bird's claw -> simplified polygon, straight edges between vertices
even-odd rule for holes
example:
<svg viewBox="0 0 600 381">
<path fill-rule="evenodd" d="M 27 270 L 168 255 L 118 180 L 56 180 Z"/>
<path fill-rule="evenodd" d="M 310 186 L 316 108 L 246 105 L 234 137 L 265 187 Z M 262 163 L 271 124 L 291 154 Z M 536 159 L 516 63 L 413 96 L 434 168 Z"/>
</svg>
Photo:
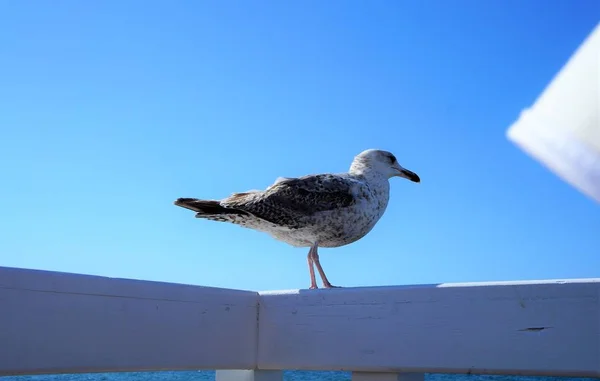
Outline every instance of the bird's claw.
<svg viewBox="0 0 600 381">
<path fill-rule="evenodd" d="M 326 284 L 322 286 L 324 287 L 322 288 L 343 288 L 340 286 L 335 286 L 331 284 Z M 308 288 L 311 289 L 317 289 L 320 288 L 316 285 L 312 285 Z"/>
</svg>

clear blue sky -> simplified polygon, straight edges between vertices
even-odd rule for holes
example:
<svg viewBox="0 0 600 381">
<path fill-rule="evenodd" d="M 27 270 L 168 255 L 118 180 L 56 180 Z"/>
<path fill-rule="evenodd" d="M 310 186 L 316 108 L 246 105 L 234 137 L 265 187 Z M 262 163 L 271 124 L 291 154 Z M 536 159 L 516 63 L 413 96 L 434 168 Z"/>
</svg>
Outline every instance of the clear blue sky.
<svg viewBox="0 0 600 381">
<path fill-rule="evenodd" d="M 584 277 L 600 277 L 600 207 L 509 143 L 504 133 L 523 108 L 530 105 L 600 19 L 600 4 L 597 0 L 465 1 L 163 1 L 45 2 L 17 0 L 0 2 L 0 144 L 1 174 L 0 265 L 258 290 L 301 288 L 309 286 L 305 249 L 294 249 L 263 234 L 231 225 L 195 219 L 192 212 L 173 206 L 176 197 L 222 198 L 232 192 L 267 187 L 276 177 L 346 171 L 354 155 L 369 147 L 392 150 L 401 164 L 422 176 L 421 185 L 393 178 L 391 200 L 386 214 L 367 237 L 347 247 L 320 250 L 322 263 L 333 284 L 345 286 Z"/>
</svg>

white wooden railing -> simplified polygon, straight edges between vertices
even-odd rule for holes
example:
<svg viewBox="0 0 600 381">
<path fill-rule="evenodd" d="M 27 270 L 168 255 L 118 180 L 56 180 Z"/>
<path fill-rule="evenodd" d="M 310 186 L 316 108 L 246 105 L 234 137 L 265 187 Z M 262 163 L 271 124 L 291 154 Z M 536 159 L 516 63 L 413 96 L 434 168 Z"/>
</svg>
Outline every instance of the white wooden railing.
<svg viewBox="0 0 600 381">
<path fill-rule="evenodd" d="M 258 292 L 222 289 L 176 284 L 0 267 L 0 375 L 131 371 L 217 369 L 217 381 L 250 380 L 282 380 L 282 369 L 321 370 L 350 370 L 353 380 L 421 380 L 424 373 L 442 373 L 577 376 L 600 377 L 600 279 L 466 284 L 452 284 Z"/>
</svg>

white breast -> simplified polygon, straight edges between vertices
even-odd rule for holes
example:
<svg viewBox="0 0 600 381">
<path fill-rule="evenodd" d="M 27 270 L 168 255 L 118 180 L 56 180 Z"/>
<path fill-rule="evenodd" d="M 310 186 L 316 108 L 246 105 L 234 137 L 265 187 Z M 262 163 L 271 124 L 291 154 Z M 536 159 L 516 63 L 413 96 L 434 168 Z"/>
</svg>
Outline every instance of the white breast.
<svg viewBox="0 0 600 381">
<path fill-rule="evenodd" d="M 352 223 L 347 223 L 345 227 L 346 234 L 352 242 L 353 242 L 363 237 L 372 230 L 375 225 L 383 215 L 387 207 L 389 199 L 389 183 L 387 179 L 382 179 L 382 181 L 372 181 L 362 187 L 361 192 L 358 196 L 360 200 L 353 208 L 353 212 L 356 222 Z"/>
</svg>

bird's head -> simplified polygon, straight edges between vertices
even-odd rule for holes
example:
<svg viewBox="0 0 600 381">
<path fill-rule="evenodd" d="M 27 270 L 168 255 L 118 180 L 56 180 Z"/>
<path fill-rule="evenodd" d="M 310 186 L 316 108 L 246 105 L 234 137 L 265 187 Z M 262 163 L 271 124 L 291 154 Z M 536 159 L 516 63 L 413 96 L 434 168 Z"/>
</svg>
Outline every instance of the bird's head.
<svg viewBox="0 0 600 381">
<path fill-rule="evenodd" d="M 369 149 L 362 152 L 355 157 L 350 168 L 350 173 L 357 174 L 375 173 L 388 179 L 394 177 L 402 177 L 414 182 L 419 183 L 420 179 L 417 174 L 401 166 L 397 161 L 396 157 L 391 153 L 387 151 L 374 149 Z"/>
</svg>

